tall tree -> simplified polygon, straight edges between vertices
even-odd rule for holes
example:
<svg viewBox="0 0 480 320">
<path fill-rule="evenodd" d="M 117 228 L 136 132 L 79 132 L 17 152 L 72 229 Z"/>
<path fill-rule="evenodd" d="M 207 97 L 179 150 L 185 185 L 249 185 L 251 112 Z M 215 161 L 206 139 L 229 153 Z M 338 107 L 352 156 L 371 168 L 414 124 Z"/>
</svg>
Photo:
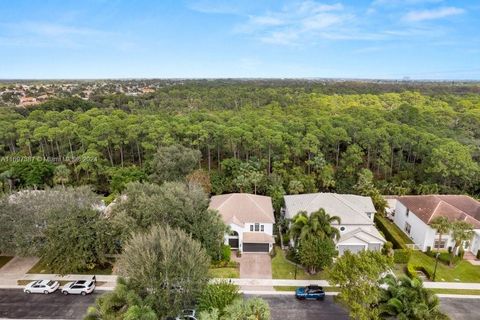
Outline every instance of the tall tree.
<svg viewBox="0 0 480 320">
<path fill-rule="evenodd" d="M 363 320 L 380 319 L 380 311 L 377 305 L 380 299 L 380 293 L 379 280 L 382 274 L 386 272 L 392 265 L 393 261 L 388 257 L 381 254 L 380 252 L 367 250 L 354 254 L 348 251 L 338 258 L 333 266 L 329 271 L 328 276 L 329 282 L 333 285 L 339 286 L 340 290 L 339 298 L 349 309 L 350 317 L 354 319 Z"/>
<path fill-rule="evenodd" d="M 458 220 L 451 223 L 451 235 L 454 242 L 454 247 L 451 253 L 451 258 L 449 264 L 451 265 L 453 264 L 454 256 L 459 248 L 463 250 L 462 246 L 465 241 L 471 241 L 473 237 L 474 233 L 472 224 L 465 221 Z"/>
<path fill-rule="evenodd" d="M 197 150 L 192 149 L 179 145 L 172 145 L 170 146 L 162 147 L 158 148 L 152 162 L 152 173 L 150 177 L 151 181 L 158 183 L 169 181 L 179 180 L 187 176 L 198 164 L 201 158 L 201 153 Z"/>
<path fill-rule="evenodd" d="M 436 229 L 437 235 L 438 233 L 439 238 L 438 238 L 437 253 L 439 252 L 441 240 L 443 235 L 448 233 L 451 229 L 451 222 L 447 219 L 449 218 L 441 216 L 435 218 L 431 221 L 430 226 L 431 228 Z"/>
<path fill-rule="evenodd" d="M 194 240 L 182 230 L 155 225 L 147 232 L 135 233 L 125 246 L 123 251 L 116 264 L 119 274 L 129 279 L 136 293 L 147 292 L 152 302 L 152 306 L 158 317 L 173 316 L 178 315 L 182 309 L 190 307 L 195 299 L 198 298 L 208 281 L 208 268 L 210 264 L 210 260 L 206 252 L 198 241 Z"/>
</svg>

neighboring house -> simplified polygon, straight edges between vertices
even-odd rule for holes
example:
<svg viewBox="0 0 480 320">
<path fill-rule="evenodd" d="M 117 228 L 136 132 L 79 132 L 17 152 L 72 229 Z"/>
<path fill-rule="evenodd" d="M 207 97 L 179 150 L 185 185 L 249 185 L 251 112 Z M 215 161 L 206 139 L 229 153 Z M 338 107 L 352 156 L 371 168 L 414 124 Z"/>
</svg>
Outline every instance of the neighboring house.
<svg viewBox="0 0 480 320">
<path fill-rule="evenodd" d="M 396 207 L 392 214 L 394 223 L 410 237 L 420 250 L 425 251 L 429 246 L 432 250 L 439 245 L 441 249 L 446 249 L 455 245 L 449 234 L 443 235 L 440 243 L 435 229 L 431 228 L 429 225 L 436 217 L 443 216 L 452 221 L 457 220 L 463 220 L 470 223 L 474 226 L 475 234 L 472 240 L 464 243 L 464 249 L 470 251 L 475 255 L 480 248 L 480 202 L 468 196 L 462 195 L 422 195 L 418 196 L 401 196 L 397 197 Z"/>
<path fill-rule="evenodd" d="M 218 211 L 226 224 L 230 226 L 230 234 L 225 235 L 225 244 L 229 244 L 233 249 L 237 249 L 244 252 L 271 252 L 274 243 L 273 232 L 273 225 L 275 221 L 271 197 L 242 193 L 229 194 L 213 196 L 211 199 L 209 208 Z"/>
<path fill-rule="evenodd" d="M 355 253 L 364 250 L 380 250 L 386 241 L 375 227 L 373 220 L 376 211 L 370 197 L 366 197 L 346 194 L 324 193 L 317 193 L 313 194 L 289 195 L 284 197 L 285 201 L 285 218 L 290 219 L 303 210 L 309 214 L 322 208 L 331 216 L 336 216 L 340 217 L 341 221 L 340 225 L 333 224 L 339 229 L 341 237 L 335 244 L 340 256 L 347 250 Z"/>
</svg>

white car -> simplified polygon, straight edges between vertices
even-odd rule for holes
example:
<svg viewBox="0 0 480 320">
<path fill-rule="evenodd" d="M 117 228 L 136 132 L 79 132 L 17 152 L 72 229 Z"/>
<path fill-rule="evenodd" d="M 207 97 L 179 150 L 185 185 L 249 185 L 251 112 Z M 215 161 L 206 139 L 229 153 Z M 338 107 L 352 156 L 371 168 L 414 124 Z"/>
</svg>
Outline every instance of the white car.
<svg viewBox="0 0 480 320">
<path fill-rule="evenodd" d="M 89 294 L 93 292 L 95 288 L 95 282 L 92 280 L 79 280 L 74 282 L 70 282 L 64 285 L 61 291 L 64 295 L 73 294 L 79 294 L 84 295 Z"/>
<path fill-rule="evenodd" d="M 58 281 L 48 280 L 38 280 L 30 283 L 24 288 L 24 292 L 27 293 L 38 293 L 49 294 L 55 292 L 59 287 L 59 283 Z"/>
</svg>

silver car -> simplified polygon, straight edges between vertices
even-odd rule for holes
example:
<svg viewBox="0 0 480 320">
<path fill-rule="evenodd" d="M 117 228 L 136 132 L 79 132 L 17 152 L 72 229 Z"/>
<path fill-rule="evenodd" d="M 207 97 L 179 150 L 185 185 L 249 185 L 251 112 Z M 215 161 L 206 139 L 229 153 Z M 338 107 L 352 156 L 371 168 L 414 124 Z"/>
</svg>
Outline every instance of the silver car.
<svg viewBox="0 0 480 320">
<path fill-rule="evenodd" d="M 29 282 L 24 289 L 25 294 L 26 293 L 38 293 L 49 294 L 55 292 L 59 287 L 59 283 L 58 281 L 48 280 L 36 280 L 38 281 Z"/>
</svg>

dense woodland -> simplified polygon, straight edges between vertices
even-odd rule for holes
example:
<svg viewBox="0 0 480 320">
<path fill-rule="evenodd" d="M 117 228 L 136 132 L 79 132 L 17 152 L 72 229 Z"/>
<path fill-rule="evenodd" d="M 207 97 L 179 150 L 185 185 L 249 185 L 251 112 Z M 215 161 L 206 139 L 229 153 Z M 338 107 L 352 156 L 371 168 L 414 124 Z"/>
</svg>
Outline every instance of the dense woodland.
<svg viewBox="0 0 480 320">
<path fill-rule="evenodd" d="M 97 192 L 107 195 L 120 193 L 128 182 L 150 180 L 157 149 L 180 144 L 201 153 L 198 169 L 193 175 L 212 193 L 240 191 L 272 195 L 281 200 L 281 194 L 324 191 L 355 192 L 359 174 L 367 169 L 373 173 L 376 188 L 384 194 L 467 193 L 477 197 L 480 193 L 480 85 L 474 83 L 458 85 L 446 83 L 400 83 L 285 81 L 184 81 L 165 85 L 154 93 L 140 96 L 127 96 L 120 94 L 98 95 L 89 101 L 69 97 L 48 101 L 40 105 L 26 108 L 0 107 L 0 179 L 3 192 L 26 187 L 44 188 L 49 185 L 92 185 Z M 29 156 L 39 156 L 37 160 L 24 161 Z M 59 158 L 43 161 L 42 157 Z"/>
</svg>

